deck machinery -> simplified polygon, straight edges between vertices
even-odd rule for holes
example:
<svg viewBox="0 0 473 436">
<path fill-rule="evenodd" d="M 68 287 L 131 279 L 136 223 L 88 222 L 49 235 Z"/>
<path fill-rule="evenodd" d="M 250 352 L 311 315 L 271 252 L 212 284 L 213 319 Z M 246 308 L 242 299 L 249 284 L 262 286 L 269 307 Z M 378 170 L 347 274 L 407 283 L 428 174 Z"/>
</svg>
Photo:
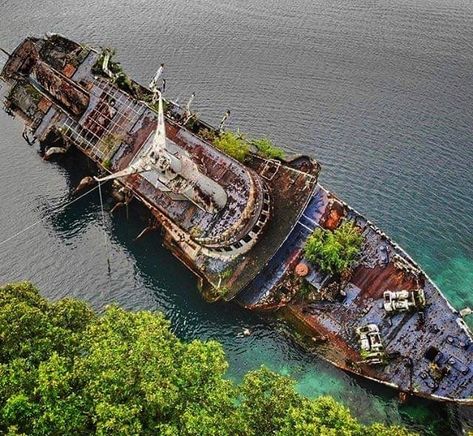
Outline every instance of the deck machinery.
<svg viewBox="0 0 473 436">
<path fill-rule="evenodd" d="M 112 60 L 109 52 L 78 44 L 59 35 L 51 34 L 41 38 L 26 38 L 13 52 L 0 60 L 4 109 L 9 115 L 22 117 L 25 124 L 24 138 L 30 143 L 37 141 L 46 156 L 63 153 L 74 146 L 97 165 L 96 181 L 104 183 L 110 179 L 127 200 L 135 199 L 144 204 L 162 230 L 164 244 L 197 275 L 203 295 L 210 300 L 233 300 L 250 309 L 276 313 L 292 323 L 307 347 L 336 366 L 395 388 L 401 392 L 443 401 L 473 404 L 473 341 L 471 333 L 461 317 L 417 264 L 395 243 L 373 224 L 318 183 L 320 164 L 307 156 L 296 156 L 290 160 L 265 158 L 254 151 L 241 163 L 218 149 L 213 141 L 221 132 L 190 114 L 190 105 L 184 108 L 169 100 L 164 100 L 157 88 L 159 71 L 149 89 L 128 78 Z M 318 227 L 333 232 L 343 221 L 352 221 L 363 236 L 363 244 L 359 260 L 340 282 L 304 258 L 303 249 L 306 240 Z"/>
</svg>

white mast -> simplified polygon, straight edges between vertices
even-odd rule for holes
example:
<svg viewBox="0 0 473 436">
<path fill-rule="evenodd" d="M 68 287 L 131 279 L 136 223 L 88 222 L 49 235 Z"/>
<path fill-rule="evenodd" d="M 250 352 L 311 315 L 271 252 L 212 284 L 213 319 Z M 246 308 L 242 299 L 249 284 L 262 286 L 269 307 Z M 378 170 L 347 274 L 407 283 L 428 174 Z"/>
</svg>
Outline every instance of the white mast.
<svg viewBox="0 0 473 436">
<path fill-rule="evenodd" d="M 162 63 L 155 74 L 154 78 L 152 80 L 149 85 L 149 89 L 154 92 L 158 91 L 157 90 L 157 84 L 159 79 L 163 72 L 164 68 L 164 63 Z"/>
<path fill-rule="evenodd" d="M 190 200 L 202 209 L 210 213 L 215 213 L 222 209 L 227 204 L 227 195 L 222 186 L 201 172 L 197 164 L 188 156 L 186 151 L 174 144 L 170 151 L 167 146 L 162 96 L 160 91 L 156 90 L 158 98 L 158 113 L 157 126 L 151 146 L 140 153 L 138 157 L 128 168 L 101 178 L 94 178 L 99 182 L 105 181 L 140 173 L 150 173 L 145 178 L 152 183 L 160 190 L 168 193 L 175 200 Z"/>
</svg>

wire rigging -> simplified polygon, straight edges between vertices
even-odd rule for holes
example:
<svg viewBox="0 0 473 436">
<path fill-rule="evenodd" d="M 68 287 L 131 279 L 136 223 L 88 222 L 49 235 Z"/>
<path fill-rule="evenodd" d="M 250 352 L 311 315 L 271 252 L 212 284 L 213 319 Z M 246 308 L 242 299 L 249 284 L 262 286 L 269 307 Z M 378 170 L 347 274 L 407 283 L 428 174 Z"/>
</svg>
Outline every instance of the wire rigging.
<svg viewBox="0 0 473 436">
<path fill-rule="evenodd" d="M 83 194 L 63 205 L 60 205 L 51 209 L 44 217 L 12 235 L 4 240 L 0 242 L 0 246 L 4 245 L 34 227 L 47 219 L 52 214 L 64 209 L 78 201 L 94 191 L 99 188 L 99 186 L 95 186 Z M 103 214 L 103 209 L 102 212 Z"/>
<path fill-rule="evenodd" d="M 98 184 L 97 187 L 98 187 L 100 203 L 102 220 L 102 224 L 104 232 L 104 245 L 107 255 L 107 266 L 108 270 L 109 280 L 111 280 L 111 274 L 110 253 L 107 235 L 105 229 L 106 231 L 106 223 L 104 210 L 103 203 L 103 199 L 101 186 L 101 182 L 102 181 L 98 180 Z"/>
</svg>

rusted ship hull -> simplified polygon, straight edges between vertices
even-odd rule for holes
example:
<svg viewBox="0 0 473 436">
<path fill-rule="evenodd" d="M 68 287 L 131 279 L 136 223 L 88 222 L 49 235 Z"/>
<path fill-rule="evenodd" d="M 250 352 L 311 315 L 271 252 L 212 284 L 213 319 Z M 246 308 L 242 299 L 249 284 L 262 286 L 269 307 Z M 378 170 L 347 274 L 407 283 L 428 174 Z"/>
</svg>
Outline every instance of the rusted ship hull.
<svg viewBox="0 0 473 436">
<path fill-rule="evenodd" d="M 281 317 L 292 322 L 303 336 L 305 346 L 334 365 L 342 369 L 381 383 L 405 393 L 441 401 L 473 405 L 471 368 L 473 345 L 471 333 L 460 315 L 448 302 L 433 282 L 401 248 L 371 222 L 319 185 L 307 208 L 301 213 L 305 220 L 299 223 L 299 239 L 295 235 L 290 246 L 289 255 L 275 261 L 275 265 L 279 265 L 279 271 L 262 271 L 259 282 L 241 293 L 238 298 L 240 303 L 249 309 L 267 312 L 278 311 Z M 300 259 L 303 242 L 315 227 L 331 228 L 343 217 L 353 219 L 362 229 L 365 236 L 364 259 L 354 270 L 344 289 L 346 293 L 342 300 L 331 301 L 327 298 L 310 301 L 280 291 L 281 287 L 288 286 L 283 280 L 264 286 L 266 280 L 290 269 L 294 259 Z M 357 326 L 366 325 L 373 322 L 378 323 L 389 360 L 382 366 L 372 366 L 364 364 L 354 332 Z M 396 291 L 417 289 L 421 285 L 428 303 L 422 311 L 404 312 L 387 317 L 383 305 L 383 293 L 387 290 Z M 324 292 L 324 276 L 320 275 L 313 280 L 322 284 L 320 292 Z"/>
<path fill-rule="evenodd" d="M 39 142 L 47 155 L 65 152 L 69 146 L 77 147 L 89 159 L 95 162 L 103 179 L 115 178 L 116 187 L 125 203 L 134 198 L 146 206 L 163 232 L 165 245 L 198 276 L 204 296 L 210 300 L 234 300 L 250 310 L 275 311 L 293 322 L 294 328 L 303 333 L 309 348 L 338 367 L 395 388 L 403 392 L 437 400 L 473 405 L 473 338 L 461 317 L 416 263 L 378 228 L 318 184 L 319 164 L 309 157 L 297 157 L 291 160 L 268 159 L 253 152 L 241 164 L 216 148 L 212 140 L 220 135 L 219 130 L 191 116 L 189 111 L 170 101 L 166 102 L 165 118 L 153 99 L 157 94 L 126 77 L 115 64 L 115 72 L 109 71 L 107 56 L 89 47 L 79 45 L 56 34 L 42 39 L 28 38 L 8 58 L 0 76 L 6 84 L 3 90 L 7 112 L 18 115 L 26 122 L 25 139 Z M 307 238 L 318 228 L 336 230 L 342 221 L 351 221 L 363 236 L 363 246 L 359 262 L 341 281 L 321 272 L 320 268 L 304 260 L 303 248 Z M 159 146 L 159 131 L 165 132 Z"/>
</svg>

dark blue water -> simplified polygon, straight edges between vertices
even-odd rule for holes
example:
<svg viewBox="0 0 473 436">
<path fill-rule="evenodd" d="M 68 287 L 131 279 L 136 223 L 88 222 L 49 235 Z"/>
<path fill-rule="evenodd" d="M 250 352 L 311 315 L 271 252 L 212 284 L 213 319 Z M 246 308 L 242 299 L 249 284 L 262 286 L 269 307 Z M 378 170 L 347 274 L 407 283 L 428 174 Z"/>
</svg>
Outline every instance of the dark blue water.
<svg viewBox="0 0 473 436">
<path fill-rule="evenodd" d="M 123 65 L 137 80 L 147 83 L 160 63 L 167 63 L 168 96 L 185 100 L 196 91 L 195 107 L 204 119 L 217 123 L 227 108 L 232 110 L 229 126 L 255 136 L 266 135 L 291 151 L 313 154 L 323 165 L 322 182 L 389 233 L 424 267 L 457 308 L 472 305 L 473 261 L 473 137 L 473 2 L 457 0 L 307 0 L 281 1 L 245 0 L 222 2 L 214 0 L 134 1 L 131 5 L 115 0 L 98 1 L 0 1 L 0 45 L 12 50 L 25 35 L 56 31 L 80 41 L 116 48 Z M 296 378 L 301 392 L 308 395 L 331 394 L 345 402 L 361 419 L 400 422 L 422 431 L 458 431 L 459 426 L 469 426 L 470 411 L 416 400 L 400 407 L 393 392 L 337 371 L 297 347 L 279 329 L 232 305 L 208 305 L 199 297 L 193 276 L 163 249 L 158 234 L 139 242 L 132 242 L 144 225 L 133 210 L 107 218 L 103 229 L 97 195 L 87 198 L 52 216 L 46 214 L 49 207 L 69 201 L 69 193 L 86 169 L 78 169 L 71 158 L 60 164 L 45 163 L 21 138 L 21 122 L 0 116 L 0 241 L 30 224 L 44 218 L 34 229 L 0 247 L 0 282 L 24 279 L 33 280 L 49 298 L 73 296 L 89 300 L 97 309 L 114 302 L 131 309 L 160 309 L 169 316 L 177 333 L 184 338 L 215 338 L 223 343 L 230 362 L 229 376 L 238 379 L 247 371 L 263 364 Z M 112 279 L 107 278 L 106 251 L 112 254 Z M 242 328 L 250 328 L 252 336 L 242 337 Z"/>
</svg>

